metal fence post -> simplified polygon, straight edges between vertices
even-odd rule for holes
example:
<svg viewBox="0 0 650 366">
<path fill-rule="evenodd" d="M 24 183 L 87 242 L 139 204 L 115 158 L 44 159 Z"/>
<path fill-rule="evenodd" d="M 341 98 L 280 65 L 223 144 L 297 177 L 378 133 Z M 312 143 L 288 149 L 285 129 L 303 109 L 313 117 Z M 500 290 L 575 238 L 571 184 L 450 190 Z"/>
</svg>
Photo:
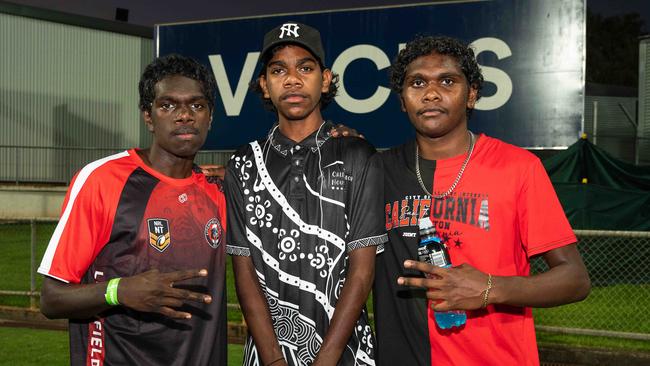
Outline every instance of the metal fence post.
<svg viewBox="0 0 650 366">
<path fill-rule="evenodd" d="M 15 170 L 15 182 L 17 186 L 19 183 L 19 177 L 18 179 L 19 173 L 19 161 L 18 148 L 16 147 L 14 147 L 14 152 Z"/>
<path fill-rule="evenodd" d="M 36 222 L 33 218 L 30 222 L 31 232 L 30 257 L 30 308 L 35 310 L 36 306 L 36 299 L 35 295 L 36 289 L 35 271 L 36 241 Z"/>
</svg>

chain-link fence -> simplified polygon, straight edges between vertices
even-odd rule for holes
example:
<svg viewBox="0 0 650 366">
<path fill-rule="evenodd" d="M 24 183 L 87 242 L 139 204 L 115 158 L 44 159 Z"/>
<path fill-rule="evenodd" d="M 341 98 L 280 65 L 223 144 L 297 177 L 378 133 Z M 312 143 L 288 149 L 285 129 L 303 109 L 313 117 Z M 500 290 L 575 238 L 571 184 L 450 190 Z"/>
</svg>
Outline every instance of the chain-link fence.
<svg viewBox="0 0 650 366">
<path fill-rule="evenodd" d="M 578 247 L 589 272 L 592 284 L 591 295 L 584 301 L 555 308 L 535 309 L 533 313 L 539 329 L 568 333 L 650 340 L 650 297 L 650 232 L 592 231 L 575 231 L 579 239 Z M 532 272 L 541 272 L 547 268 L 541 257 L 532 262 Z"/>
<path fill-rule="evenodd" d="M 545 331 L 650 340 L 650 283 L 650 232 L 580 231 L 576 231 L 580 241 L 579 248 L 591 277 L 593 291 L 585 301 L 554 308 L 533 310 L 538 328 Z M 0 220 L 0 264 L 3 274 L 0 278 L 0 305 L 37 307 L 41 278 L 36 272 L 57 220 L 41 219 L 37 220 Z M 238 313 L 234 291 L 229 291 L 229 313 Z M 532 262 L 533 273 L 545 270 L 546 265 L 539 257 Z M 228 276 L 229 288 L 232 289 L 233 276 Z M 237 320 L 235 314 L 229 314 L 229 320 Z"/>
</svg>

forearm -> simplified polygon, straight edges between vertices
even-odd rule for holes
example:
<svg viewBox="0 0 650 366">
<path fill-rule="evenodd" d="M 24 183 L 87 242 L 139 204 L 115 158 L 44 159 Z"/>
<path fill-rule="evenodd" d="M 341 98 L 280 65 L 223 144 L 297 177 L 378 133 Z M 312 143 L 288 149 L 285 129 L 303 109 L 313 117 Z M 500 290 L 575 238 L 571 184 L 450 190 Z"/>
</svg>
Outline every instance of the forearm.
<svg viewBox="0 0 650 366">
<path fill-rule="evenodd" d="M 358 320 L 362 309 L 368 297 L 374 277 L 376 246 L 354 250 L 350 255 L 349 271 L 343 287 L 327 332 L 315 363 L 319 365 L 336 365 L 347 343 Z"/>
<path fill-rule="evenodd" d="M 248 329 L 255 343 L 262 364 L 265 365 L 281 358 L 283 354 L 274 330 L 266 299 L 259 284 L 252 261 L 250 257 L 233 256 L 233 267 L 237 294 Z M 284 363 L 277 363 L 278 366 Z"/>
<path fill-rule="evenodd" d="M 551 307 L 583 300 L 590 292 L 590 281 L 586 269 L 574 244 L 561 249 L 559 258 L 557 252 L 543 255 L 549 265 L 550 269 L 543 273 L 527 277 L 513 276 L 507 277 L 493 276 L 493 287 L 489 295 L 489 303 L 536 307 Z"/>
<path fill-rule="evenodd" d="M 41 294 L 41 310 L 44 315 L 50 319 L 59 318 L 85 319 L 90 318 L 111 307 L 106 303 L 105 296 L 107 282 L 92 284 L 68 284 L 46 277 L 45 276 Z"/>
<path fill-rule="evenodd" d="M 189 319 L 193 315 L 189 312 L 175 309 L 182 307 L 186 300 L 201 303 L 209 303 L 213 300 L 209 295 L 180 288 L 174 288 L 175 283 L 197 277 L 205 277 L 209 274 L 206 269 L 194 270 L 183 270 L 165 273 L 160 273 L 156 268 L 133 276 L 121 278 L 118 285 L 115 289 L 119 305 L 141 312 L 154 312 L 169 317 L 181 319 Z M 48 318 L 61 318 L 86 319 L 96 315 L 110 307 L 107 303 L 105 295 L 108 282 L 104 282 L 92 284 L 68 284 L 45 276 L 43 283 L 41 301 L 41 310 Z"/>
</svg>

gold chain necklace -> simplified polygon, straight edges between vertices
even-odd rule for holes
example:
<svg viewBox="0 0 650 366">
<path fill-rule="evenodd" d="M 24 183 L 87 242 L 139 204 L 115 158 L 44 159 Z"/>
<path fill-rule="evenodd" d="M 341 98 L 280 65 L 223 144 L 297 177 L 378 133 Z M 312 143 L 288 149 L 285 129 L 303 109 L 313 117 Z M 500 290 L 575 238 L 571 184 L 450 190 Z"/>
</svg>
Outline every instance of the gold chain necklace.
<svg viewBox="0 0 650 366">
<path fill-rule="evenodd" d="M 453 192 L 460 180 L 472 155 L 475 143 L 474 136 L 472 132 L 468 130 L 470 141 L 468 149 L 467 156 L 463 163 L 457 176 L 455 180 L 447 191 L 442 194 L 438 195 L 434 195 L 428 191 L 422 180 L 420 171 L 419 166 L 419 147 L 416 140 L 416 145 L 415 166 L 417 178 L 420 185 L 423 191 L 430 196 L 437 199 L 445 198 Z"/>
</svg>

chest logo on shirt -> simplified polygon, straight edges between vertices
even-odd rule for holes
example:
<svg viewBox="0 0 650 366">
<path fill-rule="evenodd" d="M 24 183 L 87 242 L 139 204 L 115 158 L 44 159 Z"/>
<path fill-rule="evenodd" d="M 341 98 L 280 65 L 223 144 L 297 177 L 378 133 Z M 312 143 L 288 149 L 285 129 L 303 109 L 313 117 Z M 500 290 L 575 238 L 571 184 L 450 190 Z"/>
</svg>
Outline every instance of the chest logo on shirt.
<svg viewBox="0 0 650 366">
<path fill-rule="evenodd" d="M 150 245 L 156 249 L 160 252 L 162 252 L 169 247 L 171 236 L 170 238 L 169 224 L 167 219 L 156 218 L 152 219 L 147 219 L 149 232 Z"/>
<path fill-rule="evenodd" d="M 327 180 L 326 186 L 333 190 L 347 191 L 347 187 L 353 180 L 353 176 L 347 173 L 343 167 L 343 162 L 337 161 L 322 168 L 322 169 Z"/>
<path fill-rule="evenodd" d="M 204 230 L 205 237 L 209 245 L 213 248 L 218 248 L 221 243 L 223 234 L 223 230 L 222 226 L 220 222 L 217 218 L 211 218 L 207 223 L 205 227 L 205 232 Z"/>
</svg>

